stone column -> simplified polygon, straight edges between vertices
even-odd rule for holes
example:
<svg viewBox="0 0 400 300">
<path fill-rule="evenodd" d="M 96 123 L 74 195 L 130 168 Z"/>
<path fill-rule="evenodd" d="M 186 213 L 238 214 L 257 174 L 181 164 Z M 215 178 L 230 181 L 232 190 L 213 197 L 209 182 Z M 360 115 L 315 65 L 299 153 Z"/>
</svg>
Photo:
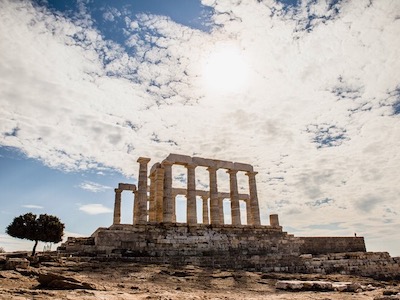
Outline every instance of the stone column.
<svg viewBox="0 0 400 300">
<path fill-rule="evenodd" d="M 122 190 L 116 188 L 115 190 L 114 188 L 115 194 L 114 212 L 113 219 L 113 224 L 120 224 L 121 222 L 121 196 Z"/>
<path fill-rule="evenodd" d="M 251 218 L 252 224 L 248 224 L 251 225 L 260 225 L 260 219 L 259 206 L 257 192 L 256 182 L 255 175 L 259 173 L 256 172 L 247 172 L 246 174 L 249 178 L 249 184 L 250 202 Z"/>
<path fill-rule="evenodd" d="M 150 176 L 150 187 L 149 206 L 149 222 L 155 222 L 156 220 L 156 198 L 155 200 L 156 193 L 155 172 L 153 172 Z"/>
<path fill-rule="evenodd" d="M 136 161 L 140 163 L 139 171 L 138 188 L 137 195 L 137 199 L 135 199 L 135 203 L 137 207 L 137 216 L 134 216 L 134 224 L 145 224 L 147 221 L 147 198 L 148 200 L 147 193 L 147 165 L 150 160 L 149 158 L 141 157 Z"/>
<path fill-rule="evenodd" d="M 279 223 L 279 219 L 277 214 L 271 214 L 270 217 L 270 226 L 275 227 L 280 227 Z"/>
<path fill-rule="evenodd" d="M 187 166 L 186 164 L 187 172 L 187 224 L 197 224 L 197 214 L 196 195 L 196 186 L 195 171 L 196 165 L 192 164 L 188 164 Z"/>
<path fill-rule="evenodd" d="M 231 207 L 232 225 L 241 225 L 240 210 L 239 198 L 237 180 L 237 170 L 228 170 L 227 173 L 229 174 L 230 178 L 230 189 Z"/>
<path fill-rule="evenodd" d="M 163 161 L 162 165 L 164 169 L 164 185 L 163 206 L 163 221 L 166 222 L 172 222 L 172 220 L 174 213 L 173 208 L 174 206 L 172 202 L 173 201 L 172 196 L 172 163 L 167 161 Z"/>
<path fill-rule="evenodd" d="M 218 198 L 219 215 L 220 223 L 221 225 L 225 224 L 224 216 L 224 212 L 223 203 L 224 198 L 220 197 L 222 198 Z"/>
<path fill-rule="evenodd" d="M 133 215 L 133 224 L 138 224 L 138 219 L 137 221 L 139 214 L 139 208 L 138 210 L 139 204 L 138 195 L 138 191 L 136 190 L 137 191 L 133 191 L 134 196 L 134 200 Z"/>
<path fill-rule="evenodd" d="M 217 177 L 217 172 L 216 174 L 217 169 L 213 167 L 208 167 L 207 170 L 209 171 L 210 187 L 210 210 L 211 224 L 220 224 L 219 211 L 218 198 Z"/>
<path fill-rule="evenodd" d="M 250 203 L 250 199 L 246 199 L 245 201 L 246 205 L 246 213 L 247 221 L 247 225 L 251 225 L 253 224 L 251 210 Z"/>
<path fill-rule="evenodd" d="M 174 223 L 178 222 L 175 220 L 177 220 L 176 213 L 176 201 L 178 195 L 180 195 L 176 193 L 172 193 L 172 200 L 171 205 L 172 217 L 171 221 Z"/>
<path fill-rule="evenodd" d="M 164 169 L 160 168 L 157 168 L 155 172 L 155 192 L 156 212 L 156 221 L 159 222 L 163 222 L 163 205 L 164 185 Z"/>
<path fill-rule="evenodd" d="M 202 210 L 203 220 L 203 224 L 209 224 L 208 206 L 208 196 L 202 196 Z"/>
</svg>

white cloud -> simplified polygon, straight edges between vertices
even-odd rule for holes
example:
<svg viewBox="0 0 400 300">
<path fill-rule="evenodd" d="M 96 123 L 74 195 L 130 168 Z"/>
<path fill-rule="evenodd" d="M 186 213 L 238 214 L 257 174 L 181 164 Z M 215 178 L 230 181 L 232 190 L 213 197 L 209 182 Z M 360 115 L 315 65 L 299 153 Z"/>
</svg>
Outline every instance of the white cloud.
<svg viewBox="0 0 400 300">
<path fill-rule="evenodd" d="M 26 204 L 28 205 L 22 205 L 22 207 L 34 209 L 43 209 L 44 207 L 42 206 L 30 204 Z"/>
<path fill-rule="evenodd" d="M 78 209 L 88 214 L 93 215 L 108 213 L 111 213 L 112 211 L 110 208 L 106 207 L 102 204 L 98 204 L 92 203 L 94 204 L 90 204 L 82 205 Z"/>
<path fill-rule="evenodd" d="M 103 192 L 109 189 L 111 189 L 113 188 L 109 186 L 101 185 L 101 184 L 89 181 L 85 181 L 80 184 L 79 187 L 85 190 L 87 190 L 95 193 L 99 192 Z"/>
<path fill-rule="evenodd" d="M 399 81 L 400 59 L 400 29 L 398 16 L 400 1 L 342 1 L 331 8 L 323 1 L 302 1 L 300 8 L 286 12 L 274 0 L 256 1 L 207 1 L 203 4 L 214 7 L 214 22 L 218 25 L 209 34 L 177 24 L 166 17 L 142 14 L 134 20 L 126 19 L 126 45 L 120 45 L 104 40 L 84 9 L 82 21 L 72 21 L 35 8 L 27 2 L 2 1 L 0 5 L 0 50 L 3 58 L 0 62 L 0 145 L 19 147 L 30 157 L 42 159 L 48 165 L 60 168 L 82 170 L 104 166 L 117 168 L 127 175 L 137 174 L 138 167 L 133 161 L 134 157 L 149 156 L 155 163 L 171 152 L 252 163 L 259 173 L 257 178 L 263 218 L 267 224 L 270 211 L 280 213 L 282 224 L 311 232 L 316 229 L 305 229 L 311 224 L 329 224 L 341 221 L 350 235 L 354 230 L 376 237 L 381 230 L 400 239 L 395 229 L 400 223 L 395 217 L 389 229 L 386 223 L 388 209 L 398 214 L 400 210 L 398 181 L 400 136 L 400 115 L 394 113 L 400 102 Z M 215 45 L 220 41 L 232 42 L 239 46 L 249 69 L 249 87 L 246 91 L 216 95 L 203 85 L 202 62 L 206 61 Z M 370 230 L 363 232 L 361 224 L 371 224 Z M 325 199 L 333 199 L 323 205 L 306 205 L 321 202 Z"/>
</svg>

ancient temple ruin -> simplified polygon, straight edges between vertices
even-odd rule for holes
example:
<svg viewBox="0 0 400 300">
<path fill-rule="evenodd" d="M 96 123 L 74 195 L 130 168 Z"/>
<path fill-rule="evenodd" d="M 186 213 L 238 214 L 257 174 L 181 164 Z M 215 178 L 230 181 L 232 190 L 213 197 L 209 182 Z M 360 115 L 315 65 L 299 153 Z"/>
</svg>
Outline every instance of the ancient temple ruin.
<svg viewBox="0 0 400 300">
<path fill-rule="evenodd" d="M 115 190 L 113 223 L 110 227 L 97 229 L 89 238 L 69 238 L 58 250 L 63 253 L 110 258 L 128 258 L 134 261 L 156 263 L 191 264 L 212 267 L 223 267 L 264 270 L 293 271 L 301 271 L 306 267 L 301 258 L 303 254 L 312 255 L 323 255 L 331 253 L 366 253 L 364 237 L 296 237 L 283 231 L 276 214 L 270 215 L 270 225 L 261 224 L 256 182 L 256 173 L 250 164 L 173 154 L 169 154 L 161 163 L 156 163 L 149 169 L 150 158 L 140 157 L 137 161 L 139 165 L 138 185 L 121 182 Z M 123 191 L 133 192 L 133 224 L 121 224 L 121 195 Z M 186 188 L 173 188 L 173 179 L 172 168 L 175 164 L 187 168 Z M 177 194 L 186 197 L 186 222 L 177 222 L 176 215 L 175 198 Z M 202 167 L 207 169 L 208 176 L 208 190 L 196 189 L 196 169 Z M 217 171 L 223 169 L 229 174 L 229 192 L 219 192 Z M 248 194 L 239 193 L 237 173 L 246 174 L 248 181 Z M 224 224 L 224 198 L 230 205 L 231 224 Z M 202 198 L 202 221 L 198 220 L 196 197 Z M 242 224 L 241 212 L 246 214 L 246 224 Z M 240 209 L 240 201 L 245 202 L 245 210 Z"/>
<path fill-rule="evenodd" d="M 175 197 L 180 194 L 187 198 L 187 224 L 192 225 L 197 224 L 197 214 L 196 197 L 200 196 L 202 200 L 202 224 L 224 225 L 223 208 L 223 199 L 229 199 L 231 208 L 232 225 L 241 225 L 239 201 L 243 200 L 246 204 L 247 225 L 261 225 L 255 174 L 252 166 L 248 164 L 186 156 L 174 154 L 170 154 L 167 158 L 160 163 L 155 163 L 152 167 L 148 176 L 148 165 L 150 158 L 140 157 L 137 161 L 140 165 L 139 170 L 138 187 L 132 184 L 121 183 L 115 190 L 115 199 L 113 225 L 120 224 L 121 220 L 121 194 L 124 190 L 133 191 L 135 195 L 133 215 L 134 224 L 158 223 L 169 222 L 176 223 Z M 183 165 L 187 170 L 187 189 L 173 188 L 172 165 Z M 196 189 L 196 167 L 205 167 L 209 173 L 209 191 Z M 217 173 L 218 169 L 224 169 L 229 174 L 230 186 L 230 193 L 218 192 Z M 242 172 L 248 176 L 249 194 L 240 194 L 238 190 L 237 173 Z M 151 181 L 148 187 L 148 177 Z"/>
</svg>

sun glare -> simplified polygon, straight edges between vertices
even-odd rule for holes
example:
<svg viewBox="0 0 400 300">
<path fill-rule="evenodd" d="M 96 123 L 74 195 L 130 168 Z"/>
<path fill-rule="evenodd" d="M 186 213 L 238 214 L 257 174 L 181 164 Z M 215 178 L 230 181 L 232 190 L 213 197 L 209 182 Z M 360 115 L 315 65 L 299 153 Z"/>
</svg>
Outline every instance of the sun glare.
<svg viewBox="0 0 400 300">
<path fill-rule="evenodd" d="M 210 53 L 203 66 L 203 72 L 204 84 L 208 90 L 225 93 L 234 92 L 238 92 L 244 89 L 247 83 L 248 77 L 248 68 L 243 55 L 239 49 L 233 45 L 224 44 L 217 47 Z"/>
</svg>

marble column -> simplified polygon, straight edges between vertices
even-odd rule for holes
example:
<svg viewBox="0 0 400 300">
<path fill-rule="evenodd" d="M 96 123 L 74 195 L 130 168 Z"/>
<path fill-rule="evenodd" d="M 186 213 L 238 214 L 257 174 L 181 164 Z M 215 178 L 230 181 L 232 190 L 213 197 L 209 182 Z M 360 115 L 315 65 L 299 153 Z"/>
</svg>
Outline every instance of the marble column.
<svg viewBox="0 0 400 300">
<path fill-rule="evenodd" d="M 133 224 L 138 224 L 138 219 L 137 221 L 139 214 L 139 204 L 138 200 L 139 196 L 138 195 L 138 191 L 136 190 L 137 191 L 133 191 L 134 196 L 134 200 L 133 215 Z"/>
<path fill-rule="evenodd" d="M 176 206 L 177 196 L 180 195 L 176 193 L 172 193 L 171 209 L 172 213 L 172 217 L 171 221 L 174 223 L 178 222 L 177 221 L 176 210 Z"/>
<path fill-rule="evenodd" d="M 192 164 L 188 164 L 186 165 L 187 171 L 187 224 L 197 224 L 197 215 L 196 194 L 196 186 L 195 171 L 196 165 Z"/>
<path fill-rule="evenodd" d="M 203 224 L 209 224 L 209 220 L 208 205 L 208 196 L 202 196 L 202 208 Z"/>
<path fill-rule="evenodd" d="M 246 205 L 246 213 L 247 221 L 247 225 L 251 225 L 253 224 L 251 210 L 250 203 L 250 199 L 246 199 L 245 201 Z"/>
<path fill-rule="evenodd" d="M 175 200 L 172 196 L 172 163 L 167 161 L 163 161 L 162 165 L 164 169 L 164 185 L 163 206 L 163 221 L 166 222 L 172 222 L 173 214 L 174 216 L 174 211 L 173 209 L 175 205 L 174 206 L 173 199 L 175 203 Z"/>
<path fill-rule="evenodd" d="M 155 174 L 155 172 L 153 172 L 150 176 L 150 187 L 149 206 L 149 222 L 155 222 L 156 220 L 156 198 L 155 200 L 156 193 Z"/>
<path fill-rule="evenodd" d="M 113 218 L 113 224 L 120 224 L 121 222 L 121 196 L 122 190 L 118 189 L 114 189 L 115 193 L 114 213 Z"/>
<path fill-rule="evenodd" d="M 147 165 L 151 158 L 140 157 L 137 161 L 140 165 L 139 170 L 138 187 L 137 194 L 137 198 L 135 199 L 135 203 L 137 207 L 137 216 L 134 216 L 134 224 L 143 224 L 147 223 L 147 203 L 148 199 L 147 194 Z"/>
<path fill-rule="evenodd" d="M 248 225 L 260 225 L 260 219 L 259 206 L 257 193 L 257 189 L 255 175 L 259 173 L 256 172 L 247 172 L 246 174 L 249 178 L 249 185 L 250 201 L 251 219 L 252 223 Z"/>
<path fill-rule="evenodd" d="M 155 172 L 155 192 L 156 212 L 156 221 L 159 222 L 163 222 L 163 205 L 164 185 L 164 169 L 160 168 L 157 168 Z"/>
<path fill-rule="evenodd" d="M 239 198 L 237 180 L 237 170 L 228 170 L 227 173 L 229 174 L 230 178 L 230 193 L 231 207 L 232 225 L 241 225 L 240 210 Z"/>
<path fill-rule="evenodd" d="M 209 186 L 210 190 L 210 218 L 211 216 L 210 224 L 220 224 L 219 210 L 218 199 L 217 175 L 217 169 L 214 167 L 208 167 L 207 169 L 209 172 L 209 176 L 210 182 Z"/>
<path fill-rule="evenodd" d="M 224 215 L 224 211 L 223 204 L 224 198 L 220 197 L 222 198 L 218 198 L 219 215 L 220 224 L 222 225 L 225 224 Z"/>
</svg>

